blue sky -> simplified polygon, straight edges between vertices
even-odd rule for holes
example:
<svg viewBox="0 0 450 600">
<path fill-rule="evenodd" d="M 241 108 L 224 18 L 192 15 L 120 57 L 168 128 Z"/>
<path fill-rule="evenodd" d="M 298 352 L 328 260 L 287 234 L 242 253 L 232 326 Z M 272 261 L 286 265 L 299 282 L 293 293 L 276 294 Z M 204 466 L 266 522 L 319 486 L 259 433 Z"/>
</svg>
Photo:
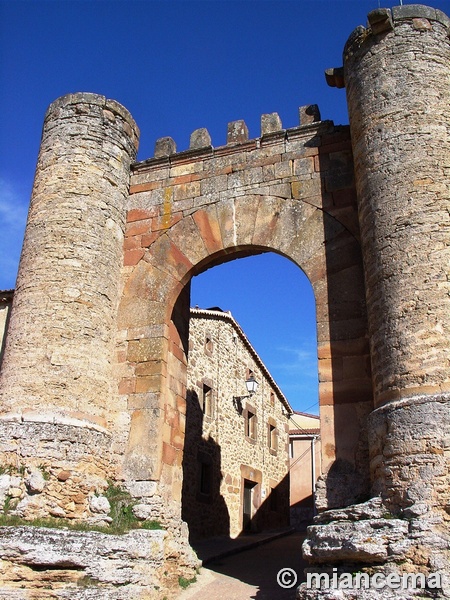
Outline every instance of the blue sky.
<svg viewBox="0 0 450 600">
<path fill-rule="evenodd" d="M 323 119 L 332 119 L 337 124 L 348 123 L 344 91 L 327 87 L 323 73 L 326 68 L 341 66 L 344 43 L 356 25 L 365 24 L 368 11 L 400 3 L 380 0 L 185 0 L 181 1 L 123 0 L 0 0 L 0 290 L 14 287 L 18 261 L 45 111 L 50 103 L 63 94 L 79 91 L 96 92 L 117 100 L 129 109 L 141 130 L 140 161 L 152 156 L 157 137 L 173 136 L 180 151 L 188 147 L 190 133 L 201 126 L 209 129 L 214 147 L 225 144 L 227 122 L 244 118 L 252 138 L 259 135 L 260 114 L 278 112 L 285 128 L 298 125 L 298 106 L 318 103 Z M 314 309 L 311 289 L 298 267 L 273 254 L 236 261 L 209 271 L 194 280 L 192 302 L 202 307 L 217 305 L 233 313 L 292 404 L 298 410 L 317 411 L 317 387 Z M 450 13 L 450 0 L 430 0 L 431 5 Z M 249 283 L 249 272 L 256 283 Z"/>
</svg>

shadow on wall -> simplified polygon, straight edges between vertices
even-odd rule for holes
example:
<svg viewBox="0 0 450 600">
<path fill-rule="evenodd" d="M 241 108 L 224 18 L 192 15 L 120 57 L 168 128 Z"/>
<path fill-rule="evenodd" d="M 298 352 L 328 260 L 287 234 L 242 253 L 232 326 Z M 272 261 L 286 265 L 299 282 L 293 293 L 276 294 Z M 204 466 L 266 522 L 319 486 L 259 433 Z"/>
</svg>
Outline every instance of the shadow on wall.
<svg viewBox="0 0 450 600">
<path fill-rule="evenodd" d="M 203 438 L 203 423 L 204 415 L 200 405 L 197 393 L 188 389 L 186 401 L 186 421 L 184 447 L 182 468 L 183 474 L 182 499 L 182 519 L 188 524 L 190 542 L 201 539 L 230 535 L 230 519 L 228 510 L 225 500 L 220 492 L 222 476 L 221 467 L 221 448 L 211 437 Z"/>
<path fill-rule="evenodd" d="M 196 548 L 195 542 L 210 538 L 230 536 L 230 510 L 238 511 L 242 522 L 242 530 L 238 537 L 273 529 L 283 528 L 289 525 L 289 474 L 274 488 L 265 500 L 262 496 L 262 480 L 260 472 L 249 467 L 241 466 L 241 478 L 240 487 L 231 488 L 227 501 L 221 493 L 221 485 L 224 474 L 222 470 L 221 448 L 210 435 L 203 437 L 204 423 L 204 416 L 197 393 L 191 389 L 187 391 L 185 439 L 183 456 L 182 519 L 188 524 L 190 543 Z M 239 453 L 239 443 L 237 439 L 235 449 L 226 450 Z"/>
<path fill-rule="evenodd" d="M 243 528 L 238 537 L 251 535 L 253 533 L 257 533 L 284 528 L 289 526 L 289 501 L 290 479 L 288 472 L 277 486 L 271 489 L 269 496 L 264 501 L 261 497 L 261 485 L 251 480 L 244 479 L 242 483 L 243 488 L 241 491 L 241 509 L 243 512 Z M 246 492 L 251 506 L 248 517 L 246 514 Z"/>
<path fill-rule="evenodd" d="M 290 506 L 290 524 L 298 531 L 304 532 L 308 526 L 312 524 L 314 515 L 314 501 L 312 494 Z"/>
<path fill-rule="evenodd" d="M 325 253 L 327 278 L 329 337 L 320 338 L 322 314 L 317 316 L 319 337 L 318 342 L 319 365 L 322 359 L 324 374 L 319 371 L 321 425 L 323 444 L 322 448 L 325 473 L 318 481 L 316 498 L 318 510 L 343 507 L 366 500 L 370 494 L 370 476 L 367 429 L 367 418 L 373 407 L 373 397 L 364 277 L 354 177 L 354 166 L 348 131 L 343 127 L 341 132 L 336 132 L 328 139 L 323 138 L 319 153 L 320 169 L 322 176 L 322 196 L 324 221 Z"/>
</svg>

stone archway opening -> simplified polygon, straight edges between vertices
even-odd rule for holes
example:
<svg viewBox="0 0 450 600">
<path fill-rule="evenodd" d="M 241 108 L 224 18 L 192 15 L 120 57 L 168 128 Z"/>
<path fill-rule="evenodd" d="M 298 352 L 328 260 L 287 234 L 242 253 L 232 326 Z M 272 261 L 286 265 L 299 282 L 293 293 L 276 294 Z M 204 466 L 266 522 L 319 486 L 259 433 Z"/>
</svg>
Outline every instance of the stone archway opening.
<svg viewBox="0 0 450 600">
<path fill-rule="evenodd" d="M 314 294 L 310 283 L 298 266 L 284 257 L 269 251 L 252 255 L 251 249 L 247 249 L 245 258 L 234 259 L 233 253 L 228 255 L 224 264 L 219 257 L 190 281 L 191 301 L 187 300 L 187 290 L 180 295 L 173 317 L 180 339 L 186 336 L 186 318 L 190 317 L 188 341 L 181 344 L 187 351 L 186 407 L 183 452 L 182 517 L 188 524 L 192 543 L 196 546 L 198 538 L 226 535 L 233 536 L 289 524 L 290 520 L 289 498 L 291 485 L 289 451 L 290 405 L 279 408 L 280 401 L 291 401 L 279 390 L 280 377 L 292 385 L 291 395 L 297 393 L 296 408 L 318 407 L 317 344 Z M 309 505 L 312 500 L 311 473 L 304 469 L 303 482 L 294 488 L 295 504 Z M 245 393 L 244 379 L 251 372 L 259 381 L 259 392 L 250 399 Z M 295 478 L 301 473 L 296 439 Z M 282 364 L 287 356 L 289 361 L 287 373 Z M 255 338 L 259 343 L 248 349 Z M 187 307 L 198 305 L 187 314 Z M 235 319 L 239 313 L 245 321 Z M 288 377 L 293 369 L 296 377 Z M 306 372 L 302 383 L 301 370 Z M 252 423 L 247 424 L 249 413 Z"/>
<path fill-rule="evenodd" d="M 191 280 L 191 306 L 200 308 L 217 307 L 230 312 L 239 323 L 288 399 L 294 410 L 318 412 L 317 330 L 314 291 L 307 277 L 298 266 L 281 255 L 269 251 L 221 263 L 205 270 Z"/>
<path fill-rule="evenodd" d="M 289 259 L 303 270 L 313 287 L 316 300 L 322 430 L 328 439 L 322 453 L 324 470 L 335 469 L 323 493 L 322 507 L 351 502 L 369 489 L 365 423 L 367 415 L 373 407 L 370 371 L 364 284 L 348 128 L 336 128 L 328 122 L 314 122 L 286 131 L 281 130 L 255 141 L 231 140 L 222 149 L 194 148 L 186 153 L 160 155 L 134 167 L 131 180 L 124 260 L 124 285 L 119 314 L 119 329 L 123 332 L 128 391 L 126 399 L 130 423 L 129 443 L 125 454 L 124 471 L 128 479 L 163 481 L 169 499 L 180 502 L 182 485 L 181 465 L 183 456 L 188 338 L 187 319 L 190 280 L 211 265 L 258 253 L 274 252 Z M 342 475 L 347 479 L 351 497 L 339 497 Z M 356 425 L 349 430 L 345 427 L 350 421 Z"/>
</svg>

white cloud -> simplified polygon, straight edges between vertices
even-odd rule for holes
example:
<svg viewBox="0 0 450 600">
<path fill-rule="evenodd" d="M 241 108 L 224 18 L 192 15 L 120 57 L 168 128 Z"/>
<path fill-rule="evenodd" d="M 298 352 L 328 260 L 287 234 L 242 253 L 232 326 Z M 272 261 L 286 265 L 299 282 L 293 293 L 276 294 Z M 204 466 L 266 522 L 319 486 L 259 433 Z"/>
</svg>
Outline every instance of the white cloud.
<svg viewBox="0 0 450 600">
<path fill-rule="evenodd" d="M 306 343 L 297 347 L 287 347 L 285 346 L 277 348 L 277 355 L 280 359 L 280 363 L 275 363 L 272 368 L 276 368 L 279 372 L 283 372 L 287 375 L 291 375 L 295 373 L 301 374 L 302 378 L 307 377 L 317 380 L 317 374 L 318 370 L 317 363 L 317 349 Z"/>
<path fill-rule="evenodd" d="M 306 410 L 317 409 L 318 397 L 318 380 L 317 349 L 315 343 L 306 340 L 295 346 L 278 346 L 274 351 L 274 355 L 276 352 L 276 360 L 272 361 L 270 370 L 272 374 L 290 403 L 294 410 Z"/>
<path fill-rule="evenodd" d="M 15 185 L 4 177 L 0 177 L 0 289 L 9 289 L 14 287 L 23 239 L 24 232 L 28 208 L 29 198 L 28 193 L 21 189 L 21 186 Z"/>
</svg>

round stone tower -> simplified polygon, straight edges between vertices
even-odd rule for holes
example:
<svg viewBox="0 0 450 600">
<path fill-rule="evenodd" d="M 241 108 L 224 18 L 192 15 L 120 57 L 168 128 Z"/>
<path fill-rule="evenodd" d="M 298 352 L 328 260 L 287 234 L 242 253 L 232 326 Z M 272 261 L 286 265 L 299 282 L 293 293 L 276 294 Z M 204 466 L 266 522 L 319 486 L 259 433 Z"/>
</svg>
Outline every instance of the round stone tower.
<svg viewBox="0 0 450 600">
<path fill-rule="evenodd" d="M 114 353 L 115 324 L 123 250 L 123 237 L 131 162 L 135 159 L 139 134 L 136 124 L 126 109 L 116 102 L 96 94 L 78 93 L 65 96 L 51 104 L 46 115 L 16 287 L 7 343 L 3 360 L 0 383 L 0 411 L 4 414 L 32 412 L 42 415 L 60 414 L 103 423 L 112 398 L 112 364 Z"/>
<path fill-rule="evenodd" d="M 62 97 L 50 106 L 46 115 L 0 378 L 0 461 L 17 475 L 16 513 L 26 518 L 50 516 L 90 520 L 98 518 L 91 496 L 107 487 L 107 478 L 114 478 L 119 460 L 114 453 L 114 412 L 117 408 L 117 387 L 113 376 L 116 336 L 116 322 L 123 257 L 123 241 L 131 162 L 135 159 L 139 132 L 129 113 L 118 103 L 99 95 L 80 93 Z"/>
<path fill-rule="evenodd" d="M 420 5 L 407 5 L 373 11 L 368 17 L 369 26 L 356 28 L 344 50 L 344 76 L 347 95 L 357 188 L 370 334 L 375 406 L 369 426 L 373 491 L 380 492 L 393 510 L 427 511 L 437 509 L 445 519 L 450 500 L 449 460 L 450 450 L 450 284 L 449 280 L 450 244 L 450 19 L 439 10 Z"/>
</svg>

